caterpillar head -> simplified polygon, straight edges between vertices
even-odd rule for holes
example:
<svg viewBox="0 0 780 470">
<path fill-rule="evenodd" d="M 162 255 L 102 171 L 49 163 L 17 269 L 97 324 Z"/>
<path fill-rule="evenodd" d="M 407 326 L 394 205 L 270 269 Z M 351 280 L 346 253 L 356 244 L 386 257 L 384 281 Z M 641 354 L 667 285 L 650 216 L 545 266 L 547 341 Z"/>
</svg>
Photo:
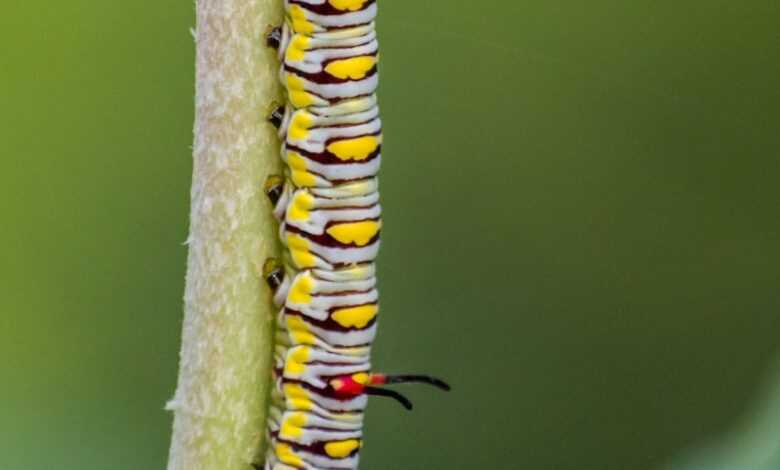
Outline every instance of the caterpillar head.
<svg viewBox="0 0 780 470">
<path fill-rule="evenodd" d="M 408 410 L 413 408 L 411 401 L 403 395 L 398 392 L 380 387 L 384 385 L 408 383 L 423 383 L 431 385 L 444 391 L 448 391 L 452 388 L 441 379 L 426 375 L 397 375 L 356 373 L 356 374 L 334 377 L 328 383 L 330 387 L 337 396 L 345 398 L 350 398 L 364 393 L 368 395 L 389 397 L 394 399 Z"/>
</svg>

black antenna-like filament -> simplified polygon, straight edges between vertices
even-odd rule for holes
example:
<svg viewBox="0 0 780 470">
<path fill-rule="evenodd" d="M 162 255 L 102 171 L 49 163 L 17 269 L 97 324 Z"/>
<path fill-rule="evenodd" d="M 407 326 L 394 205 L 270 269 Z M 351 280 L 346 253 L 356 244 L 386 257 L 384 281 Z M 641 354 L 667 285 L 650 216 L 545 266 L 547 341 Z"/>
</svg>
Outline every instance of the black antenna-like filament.
<svg viewBox="0 0 780 470">
<path fill-rule="evenodd" d="M 366 387 L 364 390 L 366 394 L 376 396 L 381 396 L 388 397 L 392 398 L 396 400 L 403 406 L 408 410 L 412 410 L 413 406 L 410 400 L 401 394 L 393 390 L 389 390 L 375 387 Z"/>
<path fill-rule="evenodd" d="M 414 375 L 405 374 L 401 375 L 385 375 L 385 384 L 392 384 L 415 383 L 421 383 L 428 384 L 445 391 L 450 391 L 451 389 L 450 385 L 440 379 L 426 375 Z"/>
</svg>

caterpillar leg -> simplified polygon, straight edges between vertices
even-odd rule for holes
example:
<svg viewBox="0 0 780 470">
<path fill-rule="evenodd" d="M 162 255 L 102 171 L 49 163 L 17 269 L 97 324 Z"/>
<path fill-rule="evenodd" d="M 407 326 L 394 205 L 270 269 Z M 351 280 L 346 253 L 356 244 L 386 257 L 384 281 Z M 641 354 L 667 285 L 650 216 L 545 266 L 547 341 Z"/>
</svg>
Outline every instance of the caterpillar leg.
<svg viewBox="0 0 780 470">
<path fill-rule="evenodd" d="M 285 121 L 286 113 L 286 107 L 277 103 L 272 103 L 270 107 L 270 111 L 267 116 L 267 120 L 278 130 L 282 127 Z"/>
<path fill-rule="evenodd" d="M 266 33 L 265 38 L 267 47 L 275 50 L 279 50 L 281 46 L 282 40 L 282 28 L 279 26 L 269 26 L 268 30 Z"/>
<path fill-rule="evenodd" d="M 266 282 L 273 294 L 273 301 L 276 306 L 281 306 L 288 293 L 290 284 L 289 279 L 285 274 L 284 266 L 275 258 L 268 258 L 265 262 L 263 268 L 263 276 Z"/>
<path fill-rule="evenodd" d="M 264 264 L 263 273 L 267 283 L 273 292 L 276 292 L 281 286 L 284 281 L 284 270 L 283 268 L 276 258 L 268 258 Z"/>
<path fill-rule="evenodd" d="M 267 179 L 264 186 L 265 192 L 267 196 L 273 205 L 277 204 L 283 195 L 285 182 L 284 178 L 280 175 L 270 175 Z"/>
<path fill-rule="evenodd" d="M 273 207 L 273 213 L 277 220 L 282 220 L 286 212 L 291 190 L 290 186 L 282 175 L 270 175 L 266 180 L 264 184 L 263 190 Z"/>
</svg>

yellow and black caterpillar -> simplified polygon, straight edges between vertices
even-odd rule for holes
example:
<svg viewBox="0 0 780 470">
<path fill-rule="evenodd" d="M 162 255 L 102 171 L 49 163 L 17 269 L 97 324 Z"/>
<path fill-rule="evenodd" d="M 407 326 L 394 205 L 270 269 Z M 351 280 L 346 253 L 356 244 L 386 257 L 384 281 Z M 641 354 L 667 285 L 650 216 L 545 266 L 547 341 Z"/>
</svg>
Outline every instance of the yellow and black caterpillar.
<svg viewBox="0 0 780 470">
<path fill-rule="evenodd" d="M 274 293 L 274 302 L 280 310 L 276 324 L 273 381 L 268 427 L 269 446 L 263 470 L 328 469 L 356 469 L 363 436 L 363 415 L 369 395 L 390 396 L 411 410 L 411 403 L 398 393 L 380 386 L 406 382 L 425 382 L 448 391 L 449 386 L 436 378 L 419 375 L 391 375 L 371 373 L 370 348 L 376 334 L 379 307 L 375 263 L 380 241 L 381 217 L 377 176 L 381 159 L 382 128 L 375 94 L 378 82 L 378 46 L 375 29 L 376 0 L 285 0 L 285 23 L 268 34 L 267 43 L 278 49 L 281 64 L 280 77 L 286 91 L 287 103 L 273 111 L 269 119 L 278 129 L 282 144 L 281 154 L 286 166 L 285 175 L 269 177 L 264 190 L 274 205 L 274 214 L 280 222 L 280 237 L 286 249 L 285 260 L 267 260 L 263 274 Z"/>
</svg>

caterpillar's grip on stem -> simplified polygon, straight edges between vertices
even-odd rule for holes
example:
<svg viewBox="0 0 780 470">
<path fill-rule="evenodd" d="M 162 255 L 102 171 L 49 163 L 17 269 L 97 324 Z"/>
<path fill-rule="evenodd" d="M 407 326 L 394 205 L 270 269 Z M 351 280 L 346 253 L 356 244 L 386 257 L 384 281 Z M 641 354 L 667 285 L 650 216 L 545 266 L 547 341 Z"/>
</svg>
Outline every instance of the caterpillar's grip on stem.
<svg viewBox="0 0 780 470">
<path fill-rule="evenodd" d="M 376 0 L 287 0 L 283 8 L 281 0 L 197 0 L 197 88 L 191 221 L 180 373 L 175 397 L 167 405 L 175 414 L 168 470 L 247 470 L 263 460 L 259 453 L 267 436 L 270 446 L 263 467 L 272 470 L 333 468 L 356 469 L 362 440 L 362 414 L 369 395 L 393 397 L 409 409 L 412 405 L 402 394 L 378 387 L 398 382 L 424 381 L 448 390 L 438 379 L 423 380 L 418 376 L 387 376 L 370 372 L 369 351 L 376 331 L 378 310 L 374 260 L 378 250 L 381 225 L 377 177 L 382 139 L 376 96 L 378 55 L 373 22 Z M 276 77 L 278 63 L 264 46 L 279 46 L 284 64 L 281 75 L 286 91 L 284 108 L 271 113 L 270 122 L 280 129 L 286 173 L 282 177 L 277 140 L 270 125 L 256 113 L 282 97 Z M 287 252 L 279 253 L 271 217 L 281 220 L 280 233 Z M 285 27 L 269 33 L 265 25 L 280 24 L 285 11 Z M 267 435 L 262 431 L 267 413 L 270 426 Z M 270 328 L 275 311 L 279 309 L 275 329 Z M 274 305 L 267 301 L 273 291 Z"/>
</svg>

